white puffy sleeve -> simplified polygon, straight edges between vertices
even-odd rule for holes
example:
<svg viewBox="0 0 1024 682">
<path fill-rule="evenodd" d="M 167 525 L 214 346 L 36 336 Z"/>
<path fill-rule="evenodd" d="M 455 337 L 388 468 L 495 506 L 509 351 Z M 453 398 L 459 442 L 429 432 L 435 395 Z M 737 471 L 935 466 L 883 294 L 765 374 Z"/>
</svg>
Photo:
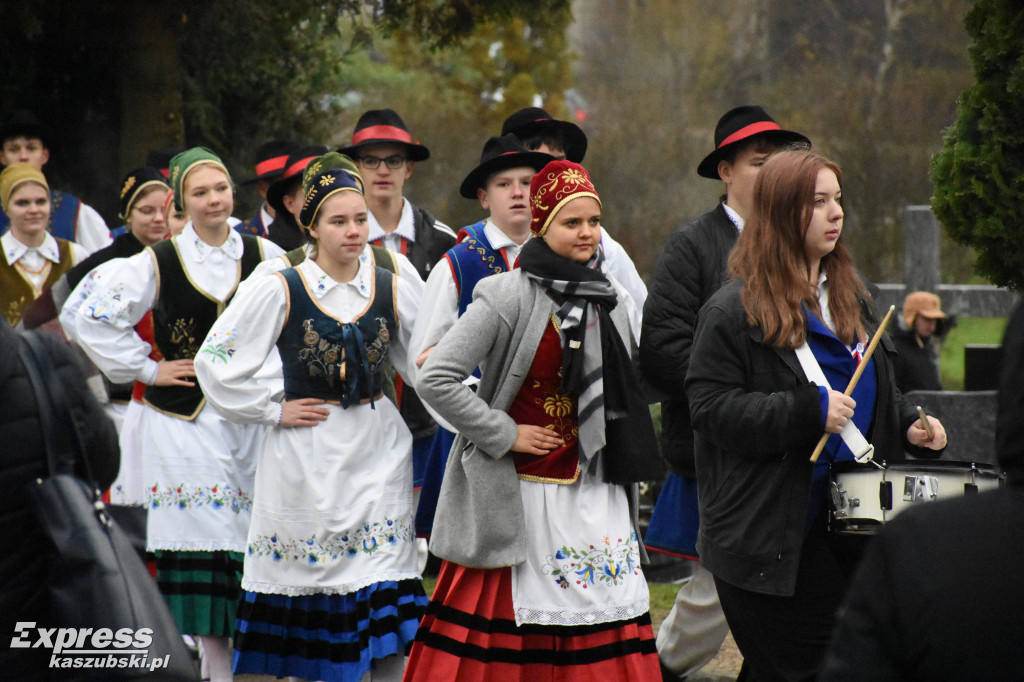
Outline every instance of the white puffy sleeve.
<svg viewBox="0 0 1024 682">
<path fill-rule="evenodd" d="M 155 305 L 157 292 L 155 265 L 149 248 L 132 257 L 123 260 L 120 266 L 103 281 L 97 283 L 92 293 L 79 307 L 74 322 L 78 342 L 95 365 L 114 383 L 126 383 L 137 380 L 150 385 L 155 381 L 158 363 L 150 358 L 151 346 L 136 334 L 134 327 Z"/>
<path fill-rule="evenodd" d="M 193 361 L 196 374 L 208 402 L 224 418 L 234 422 L 276 425 L 281 417 L 281 404 L 274 401 L 271 386 L 255 377 L 273 352 L 284 325 L 288 307 L 285 284 L 279 276 L 269 275 L 251 282 L 238 292 L 214 324 Z"/>
</svg>

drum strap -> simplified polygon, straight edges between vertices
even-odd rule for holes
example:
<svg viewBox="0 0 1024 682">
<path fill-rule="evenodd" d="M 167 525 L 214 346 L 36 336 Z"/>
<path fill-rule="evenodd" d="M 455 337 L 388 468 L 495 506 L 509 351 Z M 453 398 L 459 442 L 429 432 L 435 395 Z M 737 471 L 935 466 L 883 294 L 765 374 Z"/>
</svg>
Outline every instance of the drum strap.
<svg viewBox="0 0 1024 682">
<path fill-rule="evenodd" d="M 872 461 L 874 446 L 870 445 L 851 419 L 849 420 L 839 435 L 853 454 L 856 461 L 862 463 Z M 809 345 L 806 342 L 795 350 L 799 362 L 808 379 L 816 385 L 831 389 L 830 385 L 814 355 Z"/>
</svg>

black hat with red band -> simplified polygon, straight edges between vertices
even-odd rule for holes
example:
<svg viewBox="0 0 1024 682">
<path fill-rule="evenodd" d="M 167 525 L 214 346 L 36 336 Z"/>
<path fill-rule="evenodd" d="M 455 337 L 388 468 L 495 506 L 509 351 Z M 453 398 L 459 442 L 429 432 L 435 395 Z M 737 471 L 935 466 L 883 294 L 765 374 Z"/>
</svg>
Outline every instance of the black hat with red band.
<svg viewBox="0 0 1024 682">
<path fill-rule="evenodd" d="M 760 136 L 765 137 L 781 146 L 797 143 L 811 144 L 807 137 L 799 133 L 782 129 L 762 107 L 754 105 L 747 105 L 734 108 L 722 116 L 715 128 L 715 149 L 700 162 L 697 171 L 700 176 L 716 180 L 720 179 L 718 171 L 718 163 L 735 149 L 737 145 L 748 143 L 752 138 Z"/>
<path fill-rule="evenodd" d="M 350 146 L 342 147 L 336 151 L 356 159 L 360 157 L 359 149 L 368 145 L 381 144 L 395 144 L 405 147 L 407 159 L 414 162 L 427 160 L 430 155 L 428 148 L 413 140 L 403 120 L 393 109 L 381 109 L 369 110 L 360 116 L 355 128 Z"/>
</svg>

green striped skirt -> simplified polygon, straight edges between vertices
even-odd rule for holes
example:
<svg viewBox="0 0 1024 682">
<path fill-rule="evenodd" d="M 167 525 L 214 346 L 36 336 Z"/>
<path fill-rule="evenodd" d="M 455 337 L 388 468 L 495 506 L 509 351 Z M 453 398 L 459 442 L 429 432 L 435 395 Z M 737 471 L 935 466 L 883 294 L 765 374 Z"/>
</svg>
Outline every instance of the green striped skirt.
<svg viewBox="0 0 1024 682">
<path fill-rule="evenodd" d="M 240 552 L 226 551 L 177 551 L 157 550 L 155 554 L 159 587 L 182 633 L 192 635 L 231 636 L 233 632 L 238 602 L 242 592 L 240 586 L 243 568 L 244 555 Z"/>
</svg>

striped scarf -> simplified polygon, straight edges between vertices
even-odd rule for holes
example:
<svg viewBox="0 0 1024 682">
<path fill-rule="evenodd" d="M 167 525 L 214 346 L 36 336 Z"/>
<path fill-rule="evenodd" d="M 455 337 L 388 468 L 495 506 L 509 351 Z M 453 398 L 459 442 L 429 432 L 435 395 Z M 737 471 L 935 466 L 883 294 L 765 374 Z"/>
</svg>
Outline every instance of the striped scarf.
<svg viewBox="0 0 1024 682">
<path fill-rule="evenodd" d="M 604 253 L 600 247 L 585 265 L 556 255 L 541 237 L 528 241 L 519 257 L 520 268 L 561 306 L 555 314 L 563 336 L 562 391 L 577 396 L 580 459 L 582 469 L 593 472 L 597 462 L 596 455 L 604 450 L 603 471 L 604 480 L 611 483 L 629 483 L 658 478 L 664 473 L 649 412 L 628 353 L 609 315 L 618 303 L 616 290 L 603 271 Z"/>
</svg>

